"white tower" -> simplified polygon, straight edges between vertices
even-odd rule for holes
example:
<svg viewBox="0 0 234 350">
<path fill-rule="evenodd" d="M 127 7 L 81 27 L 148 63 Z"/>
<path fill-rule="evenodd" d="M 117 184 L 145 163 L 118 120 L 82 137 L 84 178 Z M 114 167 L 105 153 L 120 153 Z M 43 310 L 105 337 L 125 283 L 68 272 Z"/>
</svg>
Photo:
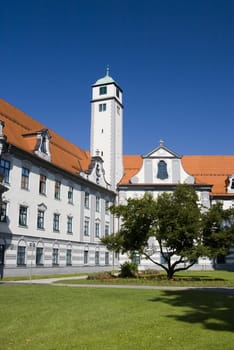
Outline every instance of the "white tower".
<svg viewBox="0 0 234 350">
<path fill-rule="evenodd" d="M 116 190 L 116 185 L 120 180 L 123 175 L 123 144 L 123 121 L 122 123 L 123 116 L 122 91 L 115 81 L 109 76 L 109 68 L 107 68 L 106 76 L 96 81 L 92 88 L 91 113 L 91 129 L 90 146 L 91 156 L 101 156 L 104 162 L 103 165 L 105 172 L 105 176 L 112 189 Z"/>
</svg>

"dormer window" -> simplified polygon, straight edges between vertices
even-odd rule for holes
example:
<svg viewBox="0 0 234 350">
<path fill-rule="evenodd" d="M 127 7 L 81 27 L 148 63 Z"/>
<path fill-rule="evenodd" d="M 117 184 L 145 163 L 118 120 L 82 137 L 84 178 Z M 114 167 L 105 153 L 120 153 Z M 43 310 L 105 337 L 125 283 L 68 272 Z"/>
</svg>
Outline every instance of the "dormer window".
<svg viewBox="0 0 234 350">
<path fill-rule="evenodd" d="M 107 92 L 107 87 L 105 86 L 103 86 L 99 88 L 99 94 L 102 95 L 106 94 Z"/>
<path fill-rule="evenodd" d="M 167 165 L 165 161 L 161 160 L 158 163 L 158 167 L 157 178 L 161 179 L 162 180 L 166 179 L 168 178 Z"/>
<path fill-rule="evenodd" d="M 48 129 L 44 129 L 36 133 L 37 141 L 36 146 L 34 151 L 36 155 L 40 157 L 49 161 L 51 156 L 49 147 L 50 135 L 48 131 Z"/>
</svg>

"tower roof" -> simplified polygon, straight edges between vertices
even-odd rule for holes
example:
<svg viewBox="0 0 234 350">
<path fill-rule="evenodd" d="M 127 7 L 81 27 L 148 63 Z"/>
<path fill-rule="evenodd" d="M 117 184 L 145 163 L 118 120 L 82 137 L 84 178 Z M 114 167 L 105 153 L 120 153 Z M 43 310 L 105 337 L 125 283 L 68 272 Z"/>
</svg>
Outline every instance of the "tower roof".
<svg viewBox="0 0 234 350">
<path fill-rule="evenodd" d="M 97 80 L 94 85 L 101 85 L 111 83 L 116 83 L 113 78 L 109 75 L 109 67 L 107 67 L 106 74 L 104 77 Z"/>
</svg>

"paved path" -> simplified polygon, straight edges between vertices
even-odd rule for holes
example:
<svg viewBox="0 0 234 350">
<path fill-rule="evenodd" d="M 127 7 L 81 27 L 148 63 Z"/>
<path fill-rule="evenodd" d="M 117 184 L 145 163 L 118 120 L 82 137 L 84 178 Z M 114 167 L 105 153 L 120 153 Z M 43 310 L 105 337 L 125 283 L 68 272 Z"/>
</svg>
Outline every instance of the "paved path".
<svg viewBox="0 0 234 350">
<path fill-rule="evenodd" d="M 228 294 L 234 294 L 234 288 L 222 287 L 187 287 L 165 286 L 155 286 L 133 285 L 121 285 L 113 284 L 115 285 L 107 284 L 73 284 L 65 283 L 66 280 L 84 279 L 88 276 L 76 276 L 71 277 L 48 278 L 40 279 L 25 280 L 13 281 L 4 281 L 0 282 L 0 284 L 29 284 L 50 285 L 57 286 L 77 287 L 102 288 L 133 289 L 138 289 L 169 290 L 176 291 L 189 290 L 193 290 L 213 292 L 220 292 Z M 57 282 L 62 281 L 61 284 Z"/>
</svg>

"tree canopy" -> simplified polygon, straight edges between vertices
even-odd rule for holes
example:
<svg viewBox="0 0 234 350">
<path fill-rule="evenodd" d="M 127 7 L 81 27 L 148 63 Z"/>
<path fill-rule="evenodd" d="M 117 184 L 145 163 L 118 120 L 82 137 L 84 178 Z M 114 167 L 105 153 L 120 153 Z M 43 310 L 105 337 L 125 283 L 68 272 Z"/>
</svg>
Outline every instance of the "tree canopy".
<svg viewBox="0 0 234 350">
<path fill-rule="evenodd" d="M 127 253 L 131 255 L 138 253 L 162 268 L 167 272 L 168 279 L 172 278 L 175 272 L 188 269 L 194 264 L 200 256 L 208 256 L 212 258 L 220 254 L 226 255 L 230 247 L 234 242 L 234 217 L 233 209 L 223 210 L 221 204 L 217 204 L 205 211 L 199 204 L 198 197 L 195 190 L 192 186 L 179 184 L 173 193 L 168 193 L 164 192 L 155 199 L 150 194 L 146 194 L 141 198 L 129 198 L 125 204 L 111 206 L 111 211 L 121 222 L 120 230 L 107 237 L 102 238 L 102 242 L 106 245 L 109 250 L 123 253 Z M 161 263 L 155 259 L 155 254 L 158 250 L 166 263 Z M 153 243 L 157 240 L 157 244 Z"/>
</svg>

